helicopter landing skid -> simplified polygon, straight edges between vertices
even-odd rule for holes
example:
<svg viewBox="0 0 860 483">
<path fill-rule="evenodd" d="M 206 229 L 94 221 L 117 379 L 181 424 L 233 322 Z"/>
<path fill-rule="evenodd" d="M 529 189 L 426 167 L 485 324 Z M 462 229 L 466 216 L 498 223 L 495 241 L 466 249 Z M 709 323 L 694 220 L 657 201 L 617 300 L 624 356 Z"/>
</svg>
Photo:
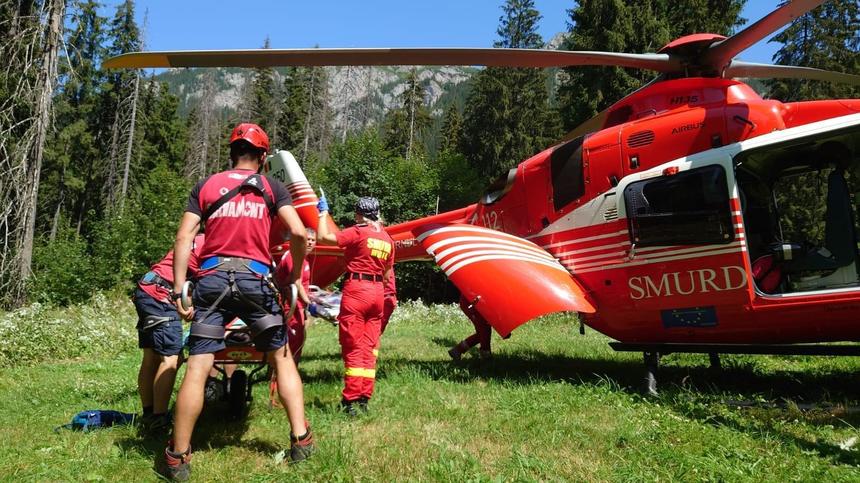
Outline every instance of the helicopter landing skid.
<svg viewBox="0 0 860 483">
<path fill-rule="evenodd" d="M 860 345 L 855 344 L 847 345 L 815 344 L 698 344 L 676 343 L 661 343 L 657 344 L 613 342 L 609 344 L 613 350 L 620 352 L 642 352 L 644 356 L 646 392 L 649 396 L 657 396 L 657 375 L 660 357 L 674 353 L 697 353 L 708 354 L 712 370 L 721 370 L 720 354 L 786 355 L 848 356 L 860 356 Z"/>
</svg>

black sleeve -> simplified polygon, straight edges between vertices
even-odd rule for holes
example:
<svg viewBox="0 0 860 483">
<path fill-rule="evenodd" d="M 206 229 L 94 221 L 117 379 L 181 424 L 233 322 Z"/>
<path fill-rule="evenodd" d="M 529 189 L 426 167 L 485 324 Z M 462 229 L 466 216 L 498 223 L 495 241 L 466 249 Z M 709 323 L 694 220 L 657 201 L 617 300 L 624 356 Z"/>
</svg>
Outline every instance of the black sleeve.
<svg viewBox="0 0 860 483">
<path fill-rule="evenodd" d="M 282 182 L 274 178 L 267 176 L 267 179 L 271 187 L 273 194 L 273 201 L 275 205 L 277 211 L 280 207 L 293 204 L 289 192 Z"/>
<path fill-rule="evenodd" d="M 200 181 L 195 185 L 190 194 L 185 210 L 187 212 L 193 213 L 201 217 L 202 217 L 202 212 L 200 208 L 199 196 L 203 185 L 208 179 L 208 177 L 205 179 Z"/>
</svg>

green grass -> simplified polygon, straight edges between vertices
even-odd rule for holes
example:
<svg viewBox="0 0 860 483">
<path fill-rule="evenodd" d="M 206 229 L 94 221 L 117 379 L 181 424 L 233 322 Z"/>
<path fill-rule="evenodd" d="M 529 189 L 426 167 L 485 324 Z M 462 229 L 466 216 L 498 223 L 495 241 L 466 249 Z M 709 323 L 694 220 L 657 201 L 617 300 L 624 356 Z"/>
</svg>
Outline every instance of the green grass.
<svg viewBox="0 0 860 483">
<path fill-rule="evenodd" d="M 660 373 L 660 397 L 641 397 L 643 371 L 640 354 L 613 353 L 604 337 L 592 331 L 580 337 L 576 321 L 554 316 L 525 325 L 507 342 L 494 338 L 495 359 L 482 362 L 468 355 L 459 365 L 449 361 L 445 350 L 470 332 L 471 326 L 455 307 L 424 307 L 408 304 L 398 311 L 382 343 L 377 388 L 370 414 L 352 422 L 338 412 L 342 370 L 335 328 L 322 321 L 311 329 L 302 366 L 308 415 L 320 448 L 311 460 L 296 466 L 280 465 L 273 456 L 288 443 L 289 428 L 283 411 L 268 409 L 266 385 L 256 385 L 250 414 L 245 421 L 225 422 L 222 406 L 207 407 L 194 435 L 194 478 L 200 481 L 339 480 L 411 480 L 450 481 L 526 480 L 621 481 L 661 480 L 712 481 L 860 481 L 860 450 L 839 445 L 859 436 L 857 372 L 860 362 L 850 358 L 723 356 L 723 373 L 709 371 L 706 356 L 668 356 Z M 107 407 L 130 412 L 138 410 L 135 379 L 139 356 L 133 344 L 114 342 L 97 353 L 84 343 L 70 345 L 62 355 L 76 359 L 36 361 L 36 355 L 15 362 L 14 352 L 0 350 L 7 363 L 0 377 L 0 480 L 77 480 L 154 481 L 153 461 L 162 451 L 166 436 L 144 436 L 133 426 L 84 433 L 52 431 L 79 410 Z M 126 303 L 104 304 L 91 324 L 134 324 L 131 306 Z M 42 311 L 50 320 L 61 319 L 64 311 Z M 86 309 L 70 309 L 72 320 Z"/>
</svg>

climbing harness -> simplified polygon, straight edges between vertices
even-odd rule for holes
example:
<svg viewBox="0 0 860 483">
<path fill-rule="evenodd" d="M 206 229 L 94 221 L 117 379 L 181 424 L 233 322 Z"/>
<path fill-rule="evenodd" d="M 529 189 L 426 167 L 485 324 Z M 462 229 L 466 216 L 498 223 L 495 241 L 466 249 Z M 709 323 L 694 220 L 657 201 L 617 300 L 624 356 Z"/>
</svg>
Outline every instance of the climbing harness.
<svg viewBox="0 0 860 483">
<path fill-rule="evenodd" d="M 228 276 L 228 284 L 212 305 L 207 308 L 200 320 L 206 320 L 210 313 L 215 310 L 228 294 L 250 306 L 269 314 L 249 324 L 248 328 L 254 338 L 263 333 L 286 323 L 295 311 L 297 292 L 296 286 L 292 284 L 292 299 L 289 313 L 282 319 L 246 296 L 238 287 L 235 277 L 236 273 L 249 273 L 258 277 L 270 287 L 275 295 L 278 291 L 272 280 L 272 271 L 268 266 L 258 261 L 234 257 L 211 257 L 201 262 L 201 270 L 214 270 L 226 272 Z M 192 322 L 190 333 L 196 337 L 223 340 L 226 330 L 223 326 L 216 326 L 199 322 Z"/>
</svg>

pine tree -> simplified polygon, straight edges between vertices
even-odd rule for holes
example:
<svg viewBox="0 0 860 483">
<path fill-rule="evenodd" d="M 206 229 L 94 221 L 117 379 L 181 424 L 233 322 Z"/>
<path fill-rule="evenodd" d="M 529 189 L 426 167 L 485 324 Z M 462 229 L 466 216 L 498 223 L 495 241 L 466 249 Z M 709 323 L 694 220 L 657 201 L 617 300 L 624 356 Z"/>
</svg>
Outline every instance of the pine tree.
<svg viewBox="0 0 860 483">
<path fill-rule="evenodd" d="M 685 35 L 700 32 L 709 32 L 727 35 L 744 22 L 738 15 L 746 0 L 700 0 L 685 3 L 683 8 L 678 8 L 677 2 L 669 0 L 594 0 L 580 3 L 570 10 L 569 34 L 561 48 L 565 50 L 594 50 L 616 52 L 654 52 L 673 39 Z M 655 72 L 617 67 L 571 67 L 564 70 L 560 77 L 558 97 L 564 130 L 570 130 L 655 77 Z"/>
<path fill-rule="evenodd" d="M 107 53 L 105 47 L 105 19 L 98 14 L 98 3 L 90 1 L 75 4 L 67 24 L 66 55 L 60 62 L 60 89 L 54 100 L 55 127 L 47 144 L 44 175 L 45 179 L 41 186 L 40 198 L 41 226 L 43 230 L 48 230 L 50 239 L 54 240 L 62 218 L 69 220 L 79 219 L 74 215 L 84 203 L 86 178 L 86 173 L 91 170 L 95 161 L 100 158 L 100 145 L 96 142 L 94 130 L 90 127 L 97 124 L 97 107 L 100 89 L 105 81 L 105 73 L 96 67 Z"/>
<path fill-rule="evenodd" d="M 549 105 L 548 80 L 546 72 L 539 69 L 519 68 L 486 68 L 473 78 L 473 88 L 466 105 L 461 149 L 479 173 L 485 177 L 492 177 L 503 173 L 523 160 L 540 151 L 560 135 L 556 115 Z M 534 6 L 533 0 L 508 0 L 503 7 L 504 14 L 500 19 L 500 26 L 497 32 L 501 39 L 494 46 L 509 48 L 542 48 L 544 43 L 537 32 L 537 23 L 541 18 Z"/>
<path fill-rule="evenodd" d="M 134 18 L 134 0 L 124 0 L 123 3 L 119 4 L 113 18 L 110 23 L 110 27 L 107 33 L 110 44 L 108 51 L 109 56 L 113 56 L 140 50 L 141 48 L 141 34 Z M 116 73 L 122 74 L 123 70 Z"/>
<path fill-rule="evenodd" d="M 266 131 L 269 136 L 272 143 L 274 144 L 279 142 L 279 134 L 277 128 L 277 115 L 278 107 L 276 103 L 277 96 L 274 69 L 270 67 L 260 67 L 254 69 L 253 79 L 250 92 L 251 96 L 249 101 L 250 107 L 250 121 L 259 125 Z M 266 49 L 270 48 L 270 42 L 268 36 L 264 43 L 263 48 Z"/>
<path fill-rule="evenodd" d="M 135 71 L 119 70 L 108 75 L 109 83 L 103 91 L 104 122 L 110 124 L 110 141 L 108 145 L 106 173 L 107 179 L 104 185 L 105 194 L 104 205 L 109 212 L 115 208 L 122 212 L 128 190 L 128 185 L 131 167 L 130 163 L 137 124 L 137 107 L 140 85 L 139 73 Z M 134 0 L 126 0 L 119 4 L 107 31 L 107 39 L 109 43 L 107 54 L 113 56 L 140 50 L 142 45 L 139 30 L 134 18 Z"/>
<path fill-rule="evenodd" d="M 304 159 L 304 142 L 305 130 L 308 120 L 310 100 L 309 85 L 309 69 L 302 67 L 289 67 L 286 72 L 283 87 L 283 98 L 278 119 L 279 147 L 289 150 L 299 159 Z"/>
<path fill-rule="evenodd" d="M 0 211 L 0 234 L 4 241 L 0 250 L 0 305 L 21 305 L 25 300 L 25 286 L 32 274 L 32 263 L 36 232 L 36 219 L 45 147 L 51 121 L 53 97 L 58 78 L 58 59 L 62 37 L 65 2 L 61 0 L 46 0 L 40 5 L 34 1 L 26 0 L 0 6 L 0 21 L 6 31 L 0 39 L 0 55 L 6 67 L 0 75 L 0 116 L 0 199 L 3 207 Z"/>
<path fill-rule="evenodd" d="M 439 148 L 440 152 L 445 153 L 456 152 L 462 135 L 463 123 L 463 117 L 455 103 L 452 103 L 445 112 L 441 129 L 441 140 Z"/>
<path fill-rule="evenodd" d="M 803 15 L 794 21 L 784 30 L 775 36 L 769 41 L 781 43 L 782 47 L 774 55 L 775 64 L 794 65 L 855 74 L 860 73 L 860 4 L 855 0 L 833 0 L 822 5 Z M 805 80 L 773 79 L 765 83 L 769 89 L 769 95 L 784 102 L 806 100 L 860 97 L 860 88 L 846 84 Z"/>
<path fill-rule="evenodd" d="M 188 138 L 186 162 L 184 172 L 189 177 L 199 179 L 211 173 L 216 163 L 209 159 L 213 153 L 218 132 L 217 126 L 218 122 L 215 106 L 215 85 L 213 69 L 206 69 L 199 78 L 198 88 L 201 92 L 201 96 L 191 108 L 186 124 L 188 133 Z"/>
<path fill-rule="evenodd" d="M 306 81 L 308 92 L 308 107 L 302 142 L 301 152 L 302 156 L 299 160 L 304 162 L 312 158 L 318 161 L 324 161 L 327 157 L 327 149 L 331 142 L 332 126 L 332 113 L 329 86 L 329 76 L 325 67 L 311 67 L 307 76 Z"/>
<path fill-rule="evenodd" d="M 165 167 L 174 172 L 182 172 L 185 157 L 187 133 L 185 124 L 179 117 L 178 112 L 179 102 L 178 98 L 169 92 L 166 84 L 159 83 L 153 79 L 148 83 L 146 116 L 142 124 L 142 161 L 137 168 L 140 172 L 147 172 L 158 167 Z"/>
<path fill-rule="evenodd" d="M 417 69 L 413 68 L 409 72 L 404 91 L 400 96 L 401 106 L 391 110 L 386 116 L 383 126 L 384 138 L 386 146 L 391 152 L 402 154 L 404 158 L 409 159 L 414 156 L 422 156 L 426 154 L 426 148 L 423 143 L 422 136 L 432 124 L 432 118 L 425 103 L 425 89 L 418 77 Z"/>
</svg>

